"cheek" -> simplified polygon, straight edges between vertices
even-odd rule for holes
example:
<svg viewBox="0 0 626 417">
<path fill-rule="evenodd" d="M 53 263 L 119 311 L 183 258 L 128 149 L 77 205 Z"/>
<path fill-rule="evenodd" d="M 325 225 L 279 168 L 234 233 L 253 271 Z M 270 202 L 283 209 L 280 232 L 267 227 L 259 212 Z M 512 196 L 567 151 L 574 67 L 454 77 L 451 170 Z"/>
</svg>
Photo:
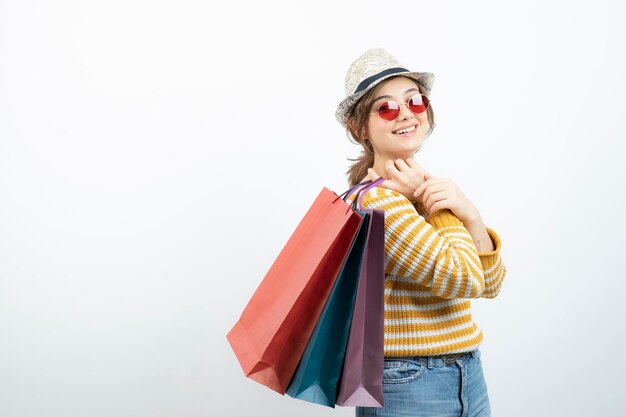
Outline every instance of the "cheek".
<svg viewBox="0 0 626 417">
<path fill-rule="evenodd" d="M 376 141 L 380 137 L 381 137 L 387 133 L 388 128 L 385 124 L 380 121 L 375 120 L 371 120 L 367 125 L 369 136 L 371 140 Z"/>
</svg>

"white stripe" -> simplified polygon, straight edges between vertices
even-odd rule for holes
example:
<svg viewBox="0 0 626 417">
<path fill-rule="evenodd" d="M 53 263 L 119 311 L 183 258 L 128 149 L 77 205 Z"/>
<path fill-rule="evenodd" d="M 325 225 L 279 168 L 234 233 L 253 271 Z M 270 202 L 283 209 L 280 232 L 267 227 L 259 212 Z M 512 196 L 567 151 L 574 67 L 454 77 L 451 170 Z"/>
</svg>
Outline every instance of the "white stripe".
<svg viewBox="0 0 626 417">
<path fill-rule="evenodd" d="M 471 236 L 464 227 L 462 232 L 457 232 L 447 231 L 446 230 L 445 235 L 469 245 L 474 243 L 471 237 Z"/>
<path fill-rule="evenodd" d="M 448 266 L 447 270 L 445 274 L 439 290 L 436 295 L 441 297 L 441 296 L 447 287 L 449 279 L 453 277 L 453 272 L 454 260 L 452 259 L 448 261 L 447 266 Z M 442 251 L 447 252 L 450 246 L 446 243 Z M 438 280 L 438 277 L 440 274 L 439 270 L 434 278 L 433 283 L 433 287 L 435 281 Z M 439 262 L 436 267 L 436 272 L 442 266 Z M 453 258 L 454 251 L 450 251 L 450 258 Z M 444 259 L 448 257 L 444 255 Z"/>
<path fill-rule="evenodd" d="M 426 222 L 421 216 L 416 216 L 416 221 L 411 221 L 409 214 L 403 214 L 387 228 L 386 235 L 387 239 L 394 234 L 397 228 L 409 222 L 409 227 L 405 226 L 398 239 L 396 244 L 392 245 L 388 252 L 387 262 L 394 258 L 398 260 L 394 269 L 391 273 L 395 275 L 398 273 L 403 264 L 407 264 L 411 251 L 402 250 L 400 254 L 397 254 L 408 234 L 417 227 L 422 228 L 409 244 L 409 247 L 413 247 L 423 236 L 427 231 L 429 227 L 424 227 Z M 414 207 L 409 205 L 403 196 L 396 196 L 389 190 L 382 188 L 383 192 L 390 197 L 380 200 L 379 203 L 383 207 L 385 203 L 394 202 L 399 202 L 401 205 L 386 211 L 389 215 L 401 211 L 414 209 Z M 423 258 L 426 251 L 431 245 L 433 240 L 438 237 L 437 230 L 434 230 L 427 242 L 419 249 L 417 259 L 412 259 L 408 262 L 407 275 L 415 278 L 413 274 L 415 270 L 419 265 L 419 261 Z M 420 273 L 417 277 L 417 282 L 423 282 L 428 275 L 432 268 L 432 264 L 436 262 L 436 256 L 434 257 L 429 257 L 427 265 Z M 466 231 L 464 234 L 456 233 L 467 236 L 467 231 L 461 226 L 452 226 L 448 228 L 461 228 Z M 442 248 L 436 246 L 433 251 L 436 255 Z M 373 190 L 377 190 L 376 186 Z"/>
<path fill-rule="evenodd" d="M 499 278 L 500 274 L 499 272 L 498 274 L 497 274 L 485 279 L 485 283 L 486 285 L 490 284 L 498 278 Z"/>
<path fill-rule="evenodd" d="M 462 283 L 467 279 L 471 279 L 471 271 L 468 271 L 469 275 L 466 279 L 463 275 L 463 268 L 462 270 L 463 265 L 456 250 L 453 250 L 452 254 L 455 260 L 455 264 L 459 272 L 456 281 L 454 282 L 454 286 L 451 293 L 448 298 L 452 298 L 457 297 Z"/>
<path fill-rule="evenodd" d="M 422 225 L 422 222 L 418 221 L 409 221 L 405 217 L 401 217 L 398 221 L 398 223 L 408 223 L 404 228 L 404 230 L 393 245 L 391 246 L 390 250 L 398 261 L 391 274 L 397 274 L 407 258 L 410 251 L 398 249 L 402 249 L 402 243 L 407 243 L 409 248 L 413 248 L 426 231 L 426 228 L 423 228 L 417 232 L 415 237 L 409 242 L 405 242 L 409 234 Z M 411 261 L 416 262 L 419 260 L 419 256 L 417 259 Z"/>
<path fill-rule="evenodd" d="M 442 299 L 442 302 L 435 304 L 430 305 L 410 304 L 384 304 L 384 310 L 389 311 L 407 311 L 420 312 L 433 310 L 441 308 L 450 307 L 467 302 L 467 300 L 459 298 L 454 298 L 456 299 L 446 300 Z"/>
<path fill-rule="evenodd" d="M 399 227 L 404 231 L 397 237 L 396 242 L 391 246 L 390 250 L 395 254 L 400 248 L 401 250 L 404 242 L 411 249 L 417 242 L 415 238 L 410 241 L 407 241 L 408 234 L 412 232 L 419 227 L 423 228 L 417 231 L 416 236 L 417 239 L 421 238 L 425 232 L 423 227 L 423 223 L 418 220 L 416 221 L 412 221 L 403 215 L 393 223 L 394 230 Z M 401 266 L 403 259 L 406 259 L 406 251 L 402 250 L 394 257 L 400 259 L 392 273 L 396 274 Z M 386 236 L 389 238 L 394 234 L 390 233 Z"/>
<path fill-rule="evenodd" d="M 381 199 L 376 198 L 372 206 L 378 208 L 384 209 L 387 212 L 391 212 L 391 209 L 385 207 L 392 203 L 402 203 L 398 206 L 402 208 L 407 208 L 406 199 L 402 196 L 397 196 L 391 195 Z M 397 204 L 393 204 L 393 206 L 397 206 Z"/>
<path fill-rule="evenodd" d="M 487 280 L 485 280 L 485 287 L 490 287 L 497 286 L 498 283 L 501 282 L 502 279 L 504 275 L 503 275 L 502 271 L 498 271 L 500 272 L 496 275 L 495 275 Z"/>
<path fill-rule="evenodd" d="M 467 250 L 467 255 L 462 257 L 474 267 L 476 271 L 482 271 L 483 269 L 475 247 L 467 245 L 464 242 L 461 246 Z M 459 246 L 453 244 L 453 248 L 457 249 Z M 457 241 L 459 240 L 454 239 Z"/>
<path fill-rule="evenodd" d="M 394 340 L 406 338 L 414 338 L 427 337 L 440 336 L 451 333 L 461 330 L 465 329 L 470 328 L 475 324 L 471 321 L 469 322 L 454 326 L 435 330 L 426 330 L 410 332 L 385 333 L 384 338 L 386 340 Z"/>
<path fill-rule="evenodd" d="M 433 244 L 435 240 L 439 237 L 434 229 L 433 231 L 422 247 L 420 246 L 416 259 L 409 263 L 409 267 L 407 269 L 407 275 L 415 277 L 417 282 L 421 283 L 426 282 L 429 277 L 433 274 L 433 269 L 437 260 L 437 255 L 441 249 L 441 244 L 439 241 Z M 427 259 L 426 265 L 421 269 L 417 275 L 416 275 L 419 264 L 418 260 L 421 260 L 425 258 Z M 430 249 L 434 256 L 426 257 L 426 251 Z M 424 233 L 420 235 L 420 238 L 430 229 L 424 224 Z M 428 286 L 432 286 L 432 283 L 428 283 Z M 408 254 L 404 257 L 408 257 Z"/>
<path fill-rule="evenodd" d="M 423 287 L 429 288 L 430 285 L 432 285 L 432 282 L 426 283 L 420 283 L 416 282 L 416 279 L 412 277 L 406 276 L 395 275 L 389 274 L 390 275 L 386 275 L 386 280 L 392 280 L 397 282 L 408 283 L 414 285 L 419 285 Z M 428 294 L 432 296 L 434 296 L 430 290 L 425 290 L 422 292 L 424 295 Z M 415 291 L 417 293 L 421 291 Z"/>
<path fill-rule="evenodd" d="M 498 257 L 495 264 L 491 267 L 484 271 L 486 277 L 487 274 L 488 275 L 494 270 L 500 266 L 502 261 L 501 256 L 498 255 Z"/>
<path fill-rule="evenodd" d="M 389 293 L 393 293 L 394 296 L 399 297 L 425 298 L 434 298 L 435 296 L 429 291 L 404 290 L 394 289 L 390 289 Z"/>
<path fill-rule="evenodd" d="M 475 331 L 468 335 L 439 342 L 427 343 L 422 344 L 402 345 L 385 345 L 385 351 L 398 350 L 409 350 L 428 349 L 440 347 L 453 344 L 462 343 L 474 339 L 481 333 L 481 329 L 477 328 Z"/>
<path fill-rule="evenodd" d="M 448 284 L 448 280 L 452 274 L 452 270 L 454 266 L 455 265 L 451 262 L 446 263 L 448 266 L 445 273 L 443 277 L 442 288 L 444 288 Z M 433 279 L 431 284 L 433 289 L 435 288 L 435 282 L 438 278 L 441 273 L 441 267 L 444 266 L 440 263 L 439 262 L 435 268 L 435 272 L 433 275 Z"/>
<path fill-rule="evenodd" d="M 419 217 L 412 221 L 407 215 L 403 215 L 391 225 L 386 234 L 386 238 L 389 239 L 397 228 L 402 227 L 404 231 L 390 248 L 389 252 L 396 261 L 394 269 L 391 273 L 395 275 L 399 272 L 400 268 L 404 265 L 408 266 L 406 275 L 414 278 L 421 283 L 430 269 L 434 259 L 429 259 L 426 267 L 421 272 L 419 276 L 412 276 L 415 270 L 425 255 L 426 250 L 432 245 L 432 241 L 436 238 L 436 233 L 431 234 L 431 237 L 417 251 L 417 255 L 413 257 L 418 242 L 428 230 L 425 221 Z M 416 235 L 408 244 L 409 250 L 403 250 L 402 243 L 405 243 L 406 236 L 411 232 L 418 227 L 420 228 Z M 435 247 L 433 252 L 437 254 L 437 248 Z"/>
<path fill-rule="evenodd" d="M 405 325 L 434 324 L 466 316 L 472 316 L 468 308 L 464 310 L 445 315 L 443 315 L 431 318 L 413 318 L 389 319 L 384 319 L 384 325 Z"/>
<path fill-rule="evenodd" d="M 419 285 L 421 284 L 416 284 L 415 279 L 411 277 L 396 275 L 388 274 L 389 279 L 393 279 L 395 281 L 405 283 L 409 283 L 415 285 Z"/>
<path fill-rule="evenodd" d="M 370 208 L 370 207 L 366 205 L 365 201 L 367 196 L 374 197 L 378 195 L 378 187 L 373 187 L 375 188 L 371 188 L 364 194 L 363 195 L 363 208 Z M 364 186 L 359 188 L 353 191 L 353 192 L 348 198 L 348 202 L 352 203 L 356 197 L 359 191 L 360 190 L 367 186 L 367 185 Z M 375 208 L 377 205 L 375 201 L 371 208 Z"/>
<path fill-rule="evenodd" d="M 465 298 L 470 298 L 473 292 L 479 295 L 484 289 L 484 275 L 482 278 L 483 283 L 481 285 L 481 277 L 474 274 L 483 274 L 482 265 L 480 265 L 480 261 L 478 259 L 478 268 L 475 263 L 471 261 L 467 263 L 474 267 L 475 272 L 473 272 L 471 268 L 468 267 L 470 276 L 469 277 L 470 281 L 463 296 Z M 474 258 L 473 252 L 472 255 L 470 259 Z"/>
</svg>

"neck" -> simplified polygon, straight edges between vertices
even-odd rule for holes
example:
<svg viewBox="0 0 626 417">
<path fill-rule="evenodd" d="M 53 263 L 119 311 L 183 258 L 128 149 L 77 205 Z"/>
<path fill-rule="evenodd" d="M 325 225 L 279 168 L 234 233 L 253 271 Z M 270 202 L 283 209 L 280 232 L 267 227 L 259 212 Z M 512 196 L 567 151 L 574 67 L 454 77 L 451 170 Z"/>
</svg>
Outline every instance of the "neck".
<svg viewBox="0 0 626 417">
<path fill-rule="evenodd" d="M 391 179 L 391 178 L 387 171 L 385 165 L 388 160 L 394 161 L 400 159 L 414 158 L 415 154 L 397 155 L 385 155 L 375 154 L 374 159 L 373 169 L 374 169 L 376 173 L 387 180 Z"/>
</svg>

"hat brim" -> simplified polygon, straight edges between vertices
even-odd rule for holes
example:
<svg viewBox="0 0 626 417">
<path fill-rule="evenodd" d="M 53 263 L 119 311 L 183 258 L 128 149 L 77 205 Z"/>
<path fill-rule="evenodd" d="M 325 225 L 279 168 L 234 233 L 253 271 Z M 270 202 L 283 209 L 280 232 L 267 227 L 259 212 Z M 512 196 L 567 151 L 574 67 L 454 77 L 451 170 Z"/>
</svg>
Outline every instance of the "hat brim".
<svg viewBox="0 0 626 417">
<path fill-rule="evenodd" d="M 401 72 L 392 74 L 382 77 L 371 84 L 364 90 L 349 96 L 340 102 L 336 110 L 335 116 L 337 121 L 345 128 L 347 125 L 347 121 L 352 108 L 361 97 L 381 82 L 389 78 L 401 76 L 413 79 L 419 83 L 424 89 L 426 93 L 426 96 L 429 96 L 435 79 L 434 73 L 426 72 Z"/>
</svg>

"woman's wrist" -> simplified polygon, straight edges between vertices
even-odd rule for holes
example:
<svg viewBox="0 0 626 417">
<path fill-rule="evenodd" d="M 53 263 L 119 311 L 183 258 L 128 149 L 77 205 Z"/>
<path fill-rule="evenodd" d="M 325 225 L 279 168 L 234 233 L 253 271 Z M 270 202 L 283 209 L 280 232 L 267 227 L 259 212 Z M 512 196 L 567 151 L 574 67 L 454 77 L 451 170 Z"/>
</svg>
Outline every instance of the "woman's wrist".
<svg viewBox="0 0 626 417">
<path fill-rule="evenodd" d="M 489 252 L 494 250 L 493 242 L 492 242 L 485 225 L 480 216 L 472 221 L 462 222 L 470 234 L 478 252 Z"/>
<path fill-rule="evenodd" d="M 484 227 L 484 224 L 482 219 L 480 213 L 476 207 L 472 205 L 471 208 L 465 216 L 461 217 L 462 216 L 457 216 L 463 223 L 467 228 L 471 227 L 476 228 L 474 229 Z"/>
</svg>

